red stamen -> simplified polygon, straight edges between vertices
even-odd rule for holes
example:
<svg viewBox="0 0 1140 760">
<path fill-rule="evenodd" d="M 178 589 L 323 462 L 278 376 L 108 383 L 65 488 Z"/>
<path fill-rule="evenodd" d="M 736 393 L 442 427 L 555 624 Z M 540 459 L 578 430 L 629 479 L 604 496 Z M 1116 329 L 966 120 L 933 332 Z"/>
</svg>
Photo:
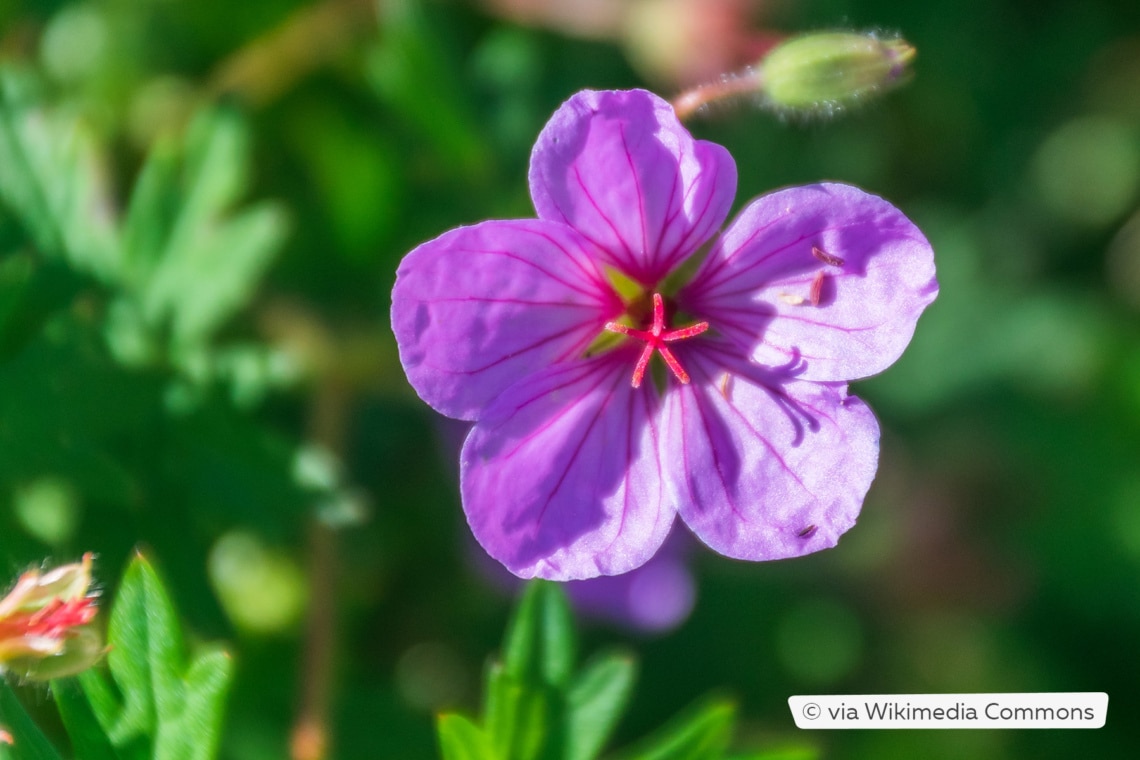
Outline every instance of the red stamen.
<svg viewBox="0 0 1140 760">
<path fill-rule="evenodd" d="M 652 355 L 654 350 L 652 343 L 647 343 L 642 352 L 635 367 L 632 382 L 633 387 L 638 388 L 642 381 Z"/>
<path fill-rule="evenodd" d="M 664 361 L 681 383 L 686 384 L 690 383 L 690 377 L 670 350 L 664 344 L 657 347 Z"/>
<path fill-rule="evenodd" d="M 823 270 L 816 273 L 811 285 L 809 295 L 810 301 L 813 306 L 819 306 L 821 300 L 823 287 L 825 276 Z"/>
<path fill-rule="evenodd" d="M 658 292 L 653 294 L 653 322 L 649 330 L 640 330 L 611 321 L 604 326 L 606 330 L 643 340 L 646 344 L 635 367 L 631 384 L 636 388 L 640 386 L 654 351 L 659 351 L 666 364 L 681 383 L 686 384 L 690 382 L 690 378 L 677 359 L 665 344 L 696 336 L 706 331 L 709 326 L 707 321 L 672 330 L 665 330 L 665 310 L 663 298 Z"/>
<path fill-rule="evenodd" d="M 844 265 L 845 263 L 844 259 L 829 253 L 818 247 L 812 246 L 812 255 L 819 260 L 830 265 L 839 267 Z"/>
</svg>

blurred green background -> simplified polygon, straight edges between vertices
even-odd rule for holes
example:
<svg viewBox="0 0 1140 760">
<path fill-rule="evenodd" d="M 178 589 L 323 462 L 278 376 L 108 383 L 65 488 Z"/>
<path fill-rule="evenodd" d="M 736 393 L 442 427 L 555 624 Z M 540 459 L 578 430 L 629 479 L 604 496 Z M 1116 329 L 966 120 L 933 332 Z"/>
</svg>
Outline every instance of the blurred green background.
<svg viewBox="0 0 1140 760">
<path fill-rule="evenodd" d="M 408 249 L 461 223 L 532 215 L 525 178 L 531 141 L 556 106 L 579 88 L 648 87 L 667 96 L 756 56 L 792 31 L 841 28 L 903 34 L 919 51 L 909 86 L 834 120 L 789 120 L 745 104 L 692 120 L 694 134 L 726 144 L 739 165 L 738 206 L 770 188 L 822 179 L 848 181 L 891 199 L 918 223 L 935 247 L 942 289 L 899 364 L 856 387 L 883 423 L 881 467 L 858 524 L 835 550 L 801 559 L 753 566 L 693 550 L 698 595 L 692 616 L 675 631 L 650 637 L 606 625 L 588 628 L 590 643 L 626 641 L 642 655 L 643 673 L 618 737 L 636 737 L 711 688 L 736 695 L 743 715 L 740 747 L 807 741 L 828 758 L 1134 758 L 1140 750 L 1140 507 L 1140 5 L 1133 0 L 1066 2 L 1047 0 L 608 0 L 360 1 L 93 0 L 79 3 L 0 0 L 0 577 L 95 550 L 108 596 L 133 547 L 149 547 L 194 634 L 228 641 L 239 666 L 222 752 L 225 758 L 283 758 L 300 704 L 328 704 L 336 758 L 434 758 L 433 713 L 443 708 L 474 709 L 484 660 L 497 645 L 510 602 L 474 568 L 457 495 L 454 457 L 432 413 L 405 384 L 386 319 L 395 268 Z M 1108 691 L 1108 725 L 1100 731 L 797 732 L 786 709 L 790 693 Z M 317 642 L 334 653 L 331 700 L 303 669 Z"/>
</svg>

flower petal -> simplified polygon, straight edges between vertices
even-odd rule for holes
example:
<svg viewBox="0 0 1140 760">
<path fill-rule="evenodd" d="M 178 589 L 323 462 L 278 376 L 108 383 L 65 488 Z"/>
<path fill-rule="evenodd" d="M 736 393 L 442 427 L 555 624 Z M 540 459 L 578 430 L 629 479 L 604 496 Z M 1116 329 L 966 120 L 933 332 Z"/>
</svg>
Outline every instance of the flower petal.
<svg viewBox="0 0 1140 760">
<path fill-rule="evenodd" d="M 666 396 L 662 428 L 664 458 L 673 464 L 667 469 L 683 520 L 702 541 L 722 554 L 741 559 L 768 560 L 797 556 L 834 546 L 840 535 L 854 524 L 877 467 L 879 426 L 868 407 L 841 387 L 794 381 L 779 382 L 776 375 L 765 376 L 756 368 L 724 361 L 711 347 L 682 347 L 692 378 L 691 385 L 674 385 Z"/>
<path fill-rule="evenodd" d="M 579 357 L 622 307 L 594 257 L 591 244 L 567 226 L 539 220 L 494 221 L 455 229 L 413 250 L 400 264 L 394 289 L 391 319 L 402 362 L 410 382 L 424 401 L 445 415 L 474 421 L 482 409 L 517 379 L 555 363 Z"/>
<path fill-rule="evenodd" d="M 680 308 L 709 321 L 711 326 L 739 343 L 759 363 L 767 366 L 798 365 L 797 374 L 803 380 L 845 381 L 878 373 L 893 363 L 911 340 L 918 316 L 937 295 L 932 249 L 923 235 L 898 209 L 882 199 L 845 184 L 821 184 L 783 190 L 756 199 L 739 214 L 715 245 L 691 282 L 677 295 Z"/>
<path fill-rule="evenodd" d="M 581 91 L 561 106 L 541 132 L 533 149 L 529 176 L 532 196 L 539 218 L 568 223 L 597 244 L 604 252 L 607 262 L 628 276 L 649 286 L 655 284 L 720 229 L 734 198 L 737 175 L 734 161 L 725 148 L 707 141 L 695 141 L 677 119 L 670 104 L 647 91 Z"/>
<path fill-rule="evenodd" d="M 484 549 L 518 576 L 568 580 L 624 573 L 641 565 L 651 557 L 665 539 L 675 512 L 665 504 L 657 441 L 657 395 L 650 387 L 632 389 L 628 371 L 634 360 L 629 350 L 619 349 L 591 359 L 559 365 L 519 382 L 496 401 L 470 432 L 461 455 L 461 485 L 464 507 L 473 533 Z"/>
</svg>

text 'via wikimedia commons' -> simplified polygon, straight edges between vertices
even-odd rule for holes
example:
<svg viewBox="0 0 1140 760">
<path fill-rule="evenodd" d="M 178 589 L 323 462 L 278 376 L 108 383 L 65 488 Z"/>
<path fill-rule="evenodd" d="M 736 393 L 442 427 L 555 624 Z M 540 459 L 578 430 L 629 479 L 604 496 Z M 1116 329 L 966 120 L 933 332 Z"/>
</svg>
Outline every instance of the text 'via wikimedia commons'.
<svg viewBox="0 0 1140 760">
<path fill-rule="evenodd" d="M 1037 693 L 842 695 L 792 696 L 787 701 L 797 727 L 803 729 L 951 729 L 1100 728 L 1105 725 L 1108 701 L 1107 692 L 1074 692 L 1070 693 Z"/>
</svg>

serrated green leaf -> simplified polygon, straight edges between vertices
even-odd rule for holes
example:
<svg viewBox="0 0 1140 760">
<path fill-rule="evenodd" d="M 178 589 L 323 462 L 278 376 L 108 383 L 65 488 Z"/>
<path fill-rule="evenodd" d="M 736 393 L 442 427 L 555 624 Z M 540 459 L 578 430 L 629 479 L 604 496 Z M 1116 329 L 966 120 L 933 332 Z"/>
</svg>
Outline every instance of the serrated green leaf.
<svg viewBox="0 0 1140 760">
<path fill-rule="evenodd" d="M 223 650 L 205 652 L 194 661 L 185 677 L 182 709 L 173 714 L 160 713 L 160 727 L 155 743 L 155 758 L 188 758 L 203 760 L 215 757 L 221 734 L 224 703 L 232 677 L 232 660 Z"/>
<path fill-rule="evenodd" d="M 52 693 L 76 756 L 85 760 L 118 760 L 118 755 L 115 751 L 103 727 L 97 719 L 88 700 L 75 681 L 67 680 L 56 680 L 51 683 Z"/>
<path fill-rule="evenodd" d="M 179 147 L 172 139 L 162 139 L 152 147 L 134 185 L 123 222 L 122 236 L 123 254 L 123 283 L 132 290 L 139 291 L 145 286 L 166 248 L 171 231 L 180 211 L 181 197 L 179 186 L 181 161 Z"/>
<path fill-rule="evenodd" d="M 59 111 L 45 111 L 39 107 L 28 78 L 8 69 L 0 69 L 0 203 L 9 208 L 40 252 L 46 256 L 66 259 L 78 268 L 106 280 L 114 280 L 120 266 L 117 236 L 112 217 L 106 212 L 111 206 L 103 171 L 91 134 L 76 116 Z"/>
<path fill-rule="evenodd" d="M 490 742 L 482 730 L 470 720 L 460 714 L 443 714 L 437 717 L 437 731 L 443 760 L 499 760 L 499 756 L 493 750 Z"/>
<path fill-rule="evenodd" d="M 182 211 L 192 227 L 195 221 L 207 218 L 217 210 L 227 207 L 237 200 L 248 183 L 250 136 L 248 125 L 236 110 L 228 108 L 217 108 L 199 112 L 187 130 L 183 184 L 186 189 L 186 199 Z"/>
<path fill-rule="evenodd" d="M 8 685 L 0 680 L 0 726 L 4 727 L 13 738 L 14 744 L 6 748 L 12 760 L 61 760 L 60 756 L 28 715 Z"/>
<path fill-rule="evenodd" d="M 629 699 L 636 676 L 636 663 L 631 655 L 620 653 L 611 653 L 597 658 L 588 664 L 576 677 L 566 693 L 567 722 L 565 755 L 566 760 L 590 760 L 599 754 L 617 723 Z"/>
<path fill-rule="evenodd" d="M 172 603 L 152 566 L 140 555 L 134 559 L 125 574 L 112 608 L 108 630 L 108 642 L 111 648 L 107 658 L 111 673 L 123 696 L 123 706 L 109 735 L 117 746 L 138 736 L 154 737 L 158 731 L 158 709 L 178 709 L 171 702 L 179 692 L 178 677 L 181 666 L 182 637 Z"/>
<path fill-rule="evenodd" d="M 276 204 L 264 203 L 231 215 L 229 210 L 248 184 L 249 140 L 247 127 L 237 113 L 223 109 L 200 112 L 187 132 L 183 149 L 179 152 L 167 143 L 156 144 L 140 176 L 131 200 L 124 230 L 125 258 L 142 319 L 152 332 L 169 328 L 176 348 L 198 346 L 252 296 L 256 284 L 284 240 L 287 229 L 284 211 Z"/>
<path fill-rule="evenodd" d="M 207 760 L 215 756 L 220 735 L 223 703 L 233 672 L 229 657 L 221 650 L 210 650 L 196 657 L 188 668 L 184 666 L 182 638 L 174 607 L 158 575 L 145 559 L 138 555 L 127 570 L 112 609 L 108 637 L 111 648 L 107 661 L 123 701 L 119 706 L 107 683 L 94 676 L 81 680 L 95 714 L 120 752 L 136 753 L 141 743 L 151 748 L 147 755 L 157 760 Z"/>
<path fill-rule="evenodd" d="M 526 588 L 510 625 L 504 643 L 503 661 L 505 672 L 522 684 L 566 688 L 573 670 L 577 645 L 573 619 L 567 599 L 557 584 L 545 581 L 531 581 Z"/>
<path fill-rule="evenodd" d="M 700 702 L 674 718 L 660 730 L 620 756 L 621 760 L 719 760 L 729 744 L 735 718 L 735 705 L 727 700 L 714 698 Z"/>
<path fill-rule="evenodd" d="M 172 335 L 176 345 L 186 345 L 203 341 L 251 297 L 258 282 L 285 239 L 288 227 L 283 209 L 276 204 L 262 203 L 249 209 L 216 228 L 208 243 L 201 245 L 195 255 L 181 262 L 179 276 L 183 286 L 171 310 Z"/>
</svg>

